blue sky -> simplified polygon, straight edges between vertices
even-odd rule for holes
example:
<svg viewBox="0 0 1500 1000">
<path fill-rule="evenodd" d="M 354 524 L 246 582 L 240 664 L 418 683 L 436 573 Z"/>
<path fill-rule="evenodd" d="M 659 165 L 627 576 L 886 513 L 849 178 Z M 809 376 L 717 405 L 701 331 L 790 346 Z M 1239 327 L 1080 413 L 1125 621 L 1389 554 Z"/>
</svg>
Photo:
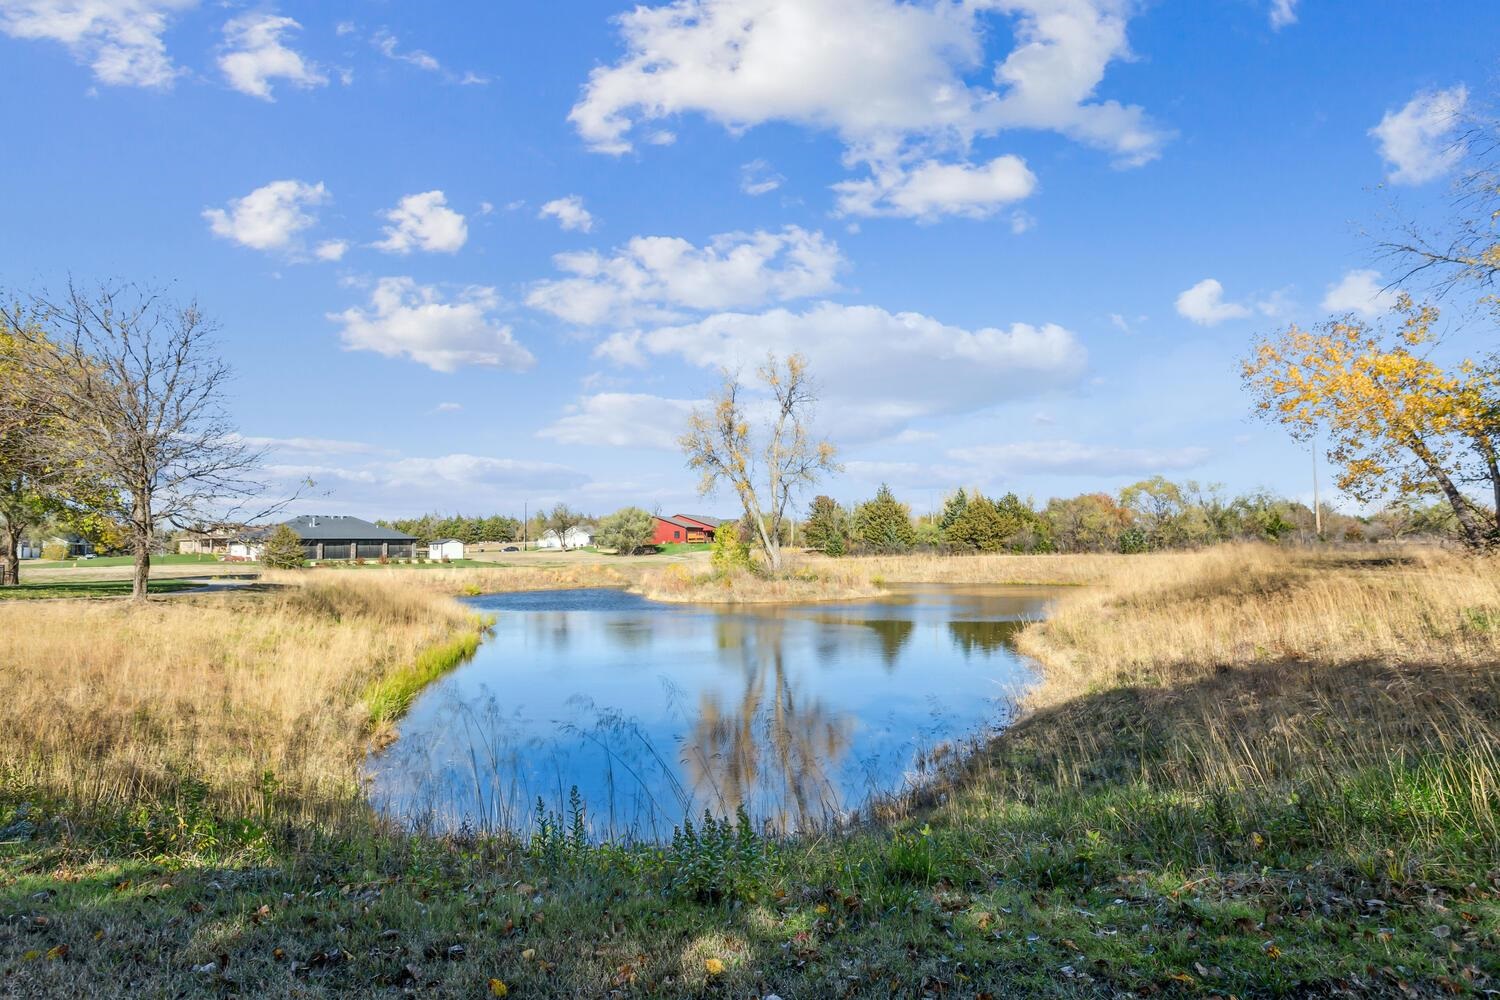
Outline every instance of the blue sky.
<svg viewBox="0 0 1500 1000">
<path fill-rule="evenodd" d="M 806 352 L 824 389 L 818 422 L 839 444 L 847 469 L 824 488 L 851 501 L 887 481 L 920 511 L 960 484 L 1038 498 L 1113 488 L 1152 474 L 1310 494 L 1308 453 L 1250 417 L 1235 366 L 1254 334 L 1348 310 L 1377 311 L 1384 281 L 1368 235 L 1395 217 L 1437 221 L 1447 200 L 1454 120 L 1491 106 L 1500 15 L 1495 4 L 1254 0 L 1135 3 L 1128 0 L 691 0 L 637 7 L 615 3 L 201 3 L 194 0 L 0 0 L 0 95 L 10 140 L 0 166 L 0 287 L 22 292 L 114 277 L 170 283 L 220 320 L 223 350 L 239 373 L 232 407 L 245 436 L 265 441 L 274 476 L 317 480 L 305 507 L 384 517 L 435 509 L 490 513 L 564 501 L 600 514 L 624 504 L 733 513 L 732 497 L 702 500 L 671 441 L 724 362 L 751 365 L 768 350 Z"/>
</svg>

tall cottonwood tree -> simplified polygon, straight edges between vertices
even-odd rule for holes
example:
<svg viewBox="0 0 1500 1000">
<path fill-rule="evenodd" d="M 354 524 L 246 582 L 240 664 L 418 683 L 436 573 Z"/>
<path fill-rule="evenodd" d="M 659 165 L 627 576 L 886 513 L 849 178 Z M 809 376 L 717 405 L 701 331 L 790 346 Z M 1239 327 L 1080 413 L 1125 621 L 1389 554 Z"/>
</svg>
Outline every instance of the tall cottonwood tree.
<svg viewBox="0 0 1500 1000">
<path fill-rule="evenodd" d="M 1327 435 L 1330 459 L 1340 467 L 1338 485 L 1363 501 L 1393 493 L 1398 500 L 1441 495 L 1453 511 L 1462 541 L 1471 548 L 1482 549 L 1500 542 L 1500 371 L 1468 361 L 1445 367 L 1431 357 L 1438 311 L 1401 295 L 1398 306 L 1399 328 L 1394 332 L 1347 317 L 1308 331 L 1295 326 L 1259 342 L 1244 364 L 1244 374 L 1259 411 L 1305 441 L 1316 432 Z M 1471 496 L 1469 489 L 1480 489 L 1484 503 Z"/>
<path fill-rule="evenodd" d="M 746 390 L 737 373 L 723 368 L 721 388 L 708 409 L 697 409 L 691 414 L 687 432 L 678 440 L 692 469 L 700 474 L 700 494 L 709 495 L 724 481 L 735 490 L 770 570 L 782 569 L 781 545 L 786 512 L 794 497 L 817 482 L 821 473 L 838 470 L 835 447 L 826 440 L 814 440 L 807 428 L 818 396 L 804 356 L 795 353 L 782 362 L 770 353 L 756 372 L 772 400 L 769 414 L 758 426 L 752 424 L 744 398 Z"/>
<path fill-rule="evenodd" d="M 96 486 L 90 512 L 126 526 L 135 560 L 132 596 L 139 602 L 146 599 L 152 553 L 159 531 L 165 526 L 183 527 L 198 520 L 266 517 L 286 501 L 247 515 L 246 506 L 266 492 L 257 475 L 263 452 L 243 442 L 228 418 L 225 395 L 232 373 L 215 348 L 216 327 L 194 303 L 177 304 L 157 290 L 126 283 L 108 283 L 87 291 L 72 284 L 58 301 L 39 296 L 31 305 L 38 322 L 28 339 L 40 391 L 27 401 L 36 413 L 68 421 L 67 458 L 82 465 Z"/>
</svg>

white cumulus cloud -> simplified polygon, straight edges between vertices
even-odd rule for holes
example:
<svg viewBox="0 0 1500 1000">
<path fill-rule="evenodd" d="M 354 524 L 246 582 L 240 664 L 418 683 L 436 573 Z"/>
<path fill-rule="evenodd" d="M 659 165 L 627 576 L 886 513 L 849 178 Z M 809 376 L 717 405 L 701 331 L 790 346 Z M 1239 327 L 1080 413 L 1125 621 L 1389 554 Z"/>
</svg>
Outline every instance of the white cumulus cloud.
<svg viewBox="0 0 1500 1000">
<path fill-rule="evenodd" d="M 1275 31 L 1296 23 L 1298 19 L 1297 10 L 1298 0 L 1272 0 L 1269 15 L 1270 24 Z"/>
<path fill-rule="evenodd" d="M 329 79 L 313 64 L 283 43 L 283 35 L 300 30 L 300 24 L 291 18 L 267 13 L 251 13 L 231 20 L 224 25 L 225 50 L 218 60 L 219 67 L 232 87 L 240 92 L 269 101 L 275 100 L 269 82 L 274 79 L 282 79 L 303 89 L 327 85 Z"/>
<path fill-rule="evenodd" d="M 405 357 L 438 371 L 451 372 L 466 366 L 491 367 L 519 371 L 533 366 L 535 357 L 514 338 L 510 327 L 496 322 L 491 316 L 501 303 L 493 288 L 471 286 L 450 302 L 433 286 L 421 285 L 409 277 L 385 277 L 377 282 L 368 308 L 351 308 L 328 318 L 342 325 L 342 341 L 349 350 L 371 350 L 387 357 Z"/>
<path fill-rule="evenodd" d="M 1327 312 L 1340 314 L 1353 313 L 1368 319 L 1393 309 L 1400 294 L 1398 290 L 1384 288 L 1379 273 L 1374 270 L 1362 269 L 1348 271 L 1339 282 L 1329 286 L 1322 302 L 1322 308 Z"/>
<path fill-rule="evenodd" d="M 457 453 L 434 457 L 414 457 L 399 459 L 388 464 L 380 475 L 386 487 L 431 488 L 435 486 L 454 488 L 481 487 L 563 489 L 575 488 L 588 481 L 588 476 L 557 463 L 529 461 Z"/>
<path fill-rule="evenodd" d="M 1027 198 L 1035 189 L 1038 180 L 1022 159 L 1012 155 L 1003 155 L 985 164 L 946 163 L 930 160 L 908 167 L 877 168 L 871 178 L 842 182 L 833 186 L 838 196 L 838 211 L 844 215 L 906 217 L 931 222 L 949 214 L 977 218 L 988 217 L 1009 203 Z"/>
<path fill-rule="evenodd" d="M 317 220 L 311 209 L 326 202 L 330 195 L 322 183 L 313 184 L 293 179 L 272 181 L 240 198 L 231 199 L 225 208 L 208 208 L 202 213 L 215 235 L 257 250 L 295 250 L 297 235 L 314 225 Z M 338 259 L 326 256 L 320 248 L 318 255 L 321 259 Z"/>
<path fill-rule="evenodd" d="M 1417 185 L 1442 177 L 1461 160 L 1464 151 L 1456 136 L 1468 99 L 1468 89 L 1461 84 L 1448 89 L 1419 93 L 1400 109 L 1386 113 L 1379 124 L 1369 131 L 1377 140 L 1381 154 L 1389 166 L 1388 179 L 1394 183 Z"/>
<path fill-rule="evenodd" d="M 626 52 L 618 62 L 595 69 L 569 117 L 590 148 L 616 154 L 632 149 L 638 132 L 673 116 L 697 113 L 737 131 L 776 120 L 835 132 L 846 145 L 846 163 L 888 172 L 938 159 L 964 167 L 973 141 L 1011 128 L 1047 129 L 1110 152 L 1121 165 L 1139 165 L 1156 157 L 1168 134 L 1151 123 L 1141 108 L 1095 97 L 1109 64 L 1131 57 L 1126 32 L 1131 0 L 928 0 L 680 0 L 660 6 L 639 6 L 617 18 Z M 987 66 L 984 41 L 991 30 L 1008 28 L 1015 45 L 1002 61 Z M 993 86 L 971 82 L 988 74 Z"/>
<path fill-rule="evenodd" d="M 562 229 L 570 231 L 589 232 L 593 229 L 594 218 L 584 205 L 582 197 L 578 195 L 570 195 L 545 202 L 538 214 L 538 218 L 555 218 Z"/>
<path fill-rule="evenodd" d="M 1251 308 L 1244 304 L 1224 301 L 1222 284 L 1216 279 L 1206 278 L 1180 294 L 1176 300 L 1176 309 L 1179 315 L 1199 325 L 1212 326 L 1228 320 L 1246 318 L 1252 314 Z"/>
<path fill-rule="evenodd" d="M 445 194 L 440 189 L 403 197 L 397 206 L 384 214 L 390 224 L 383 228 L 385 238 L 374 245 L 380 250 L 405 255 L 415 249 L 430 252 L 455 253 L 464 246 L 467 240 L 467 225 L 463 215 L 447 207 Z"/>
<path fill-rule="evenodd" d="M 314 251 L 314 255 L 320 260 L 330 262 L 336 262 L 342 259 L 349 248 L 349 243 L 344 240 L 327 240 L 318 244 Z"/>
<path fill-rule="evenodd" d="M 571 276 L 535 284 L 526 299 L 528 305 L 579 325 L 624 325 L 636 322 L 679 318 L 682 310 L 702 311 L 748 307 L 822 294 L 833 289 L 845 260 L 836 243 L 819 233 L 788 225 L 779 232 L 761 231 L 717 235 L 701 248 L 684 239 L 671 237 L 636 237 L 607 256 L 595 251 L 559 254 L 553 259 L 557 267 Z"/>
<path fill-rule="evenodd" d="M 168 55 L 163 38 L 173 14 L 194 7 L 198 0 L 0 0 L 0 30 L 15 38 L 52 40 L 66 45 L 77 61 L 88 64 L 99 82 L 110 85 L 166 88 L 181 74 Z"/>
<path fill-rule="evenodd" d="M 654 356 L 676 356 L 692 366 L 752 370 L 771 352 L 783 357 L 797 351 L 806 356 L 823 390 L 825 425 L 855 436 L 875 436 L 892 433 L 914 419 L 935 414 L 970 412 L 1074 382 L 1085 367 L 1087 353 L 1072 333 L 1059 325 L 1016 323 L 1007 328 L 963 329 L 915 312 L 893 313 L 874 306 L 849 306 L 822 301 L 799 313 L 780 308 L 761 313 L 716 313 L 694 323 L 613 334 L 596 349 L 597 355 L 623 365 L 639 364 Z"/>
<path fill-rule="evenodd" d="M 538 432 L 539 436 L 564 444 L 671 450 L 677 448 L 677 440 L 696 401 L 669 398 L 639 393 L 600 393 L 585 397 L 554 423 Z"/>
</svg>

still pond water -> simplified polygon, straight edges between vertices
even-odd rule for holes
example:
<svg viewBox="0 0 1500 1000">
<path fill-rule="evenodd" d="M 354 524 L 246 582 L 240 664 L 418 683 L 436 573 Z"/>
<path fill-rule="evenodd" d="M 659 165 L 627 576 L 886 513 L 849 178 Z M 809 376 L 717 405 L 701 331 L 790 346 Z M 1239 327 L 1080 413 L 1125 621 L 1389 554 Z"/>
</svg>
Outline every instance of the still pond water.
<svg viewBox="0 0 1500 1000">
<path fill-rule="evenodd" d="M 1034 676 L 1009 642 L 1023 623 L 1042 617 L 1051 592 L 1033 588 L 928 586 L 904 587 L 878 599 L 838 604 L 720 608 L 656 603 L 616 590 L 590 589 L 484 596 L 468 602 L 497 620 L 473 659 L 422 693 L 401 725 L 401 739 L 369 763 L 375 806 L 409 824 L 438 829 L 529 829 L 540 797 L 549 811 L 563 812 L 575 785 L 585 803 L 590 831 L 596 837 L 662 840 L 685 815 L 733 815 L 741 806 L 760 824 L 791 831 L 846 817 L 872 799 L 918 782 L 941 750 L 1006 725 L 1017 697 Z"/>
</svg>

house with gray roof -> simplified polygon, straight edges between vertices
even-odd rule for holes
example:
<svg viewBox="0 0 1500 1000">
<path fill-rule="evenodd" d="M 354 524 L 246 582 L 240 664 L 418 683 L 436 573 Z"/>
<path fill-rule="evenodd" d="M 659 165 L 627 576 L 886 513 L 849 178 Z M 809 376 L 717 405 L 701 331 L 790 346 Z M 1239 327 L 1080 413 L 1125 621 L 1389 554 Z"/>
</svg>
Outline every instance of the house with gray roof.
<svg viewBox="0 0 1500 1000">
<path fill-rule="evenodd" d="M 392 558 L 413 558 L 416 553 L 417 538 L 349 515 L 302 515 L 283 523 L 296 532 L 302 544 L 305 558 L 315 561 Z M 231 557 L 258 559 L 266 538 L 274 527 L 264 527 L 249 533 L 232 549 Z"/>
</svg>

